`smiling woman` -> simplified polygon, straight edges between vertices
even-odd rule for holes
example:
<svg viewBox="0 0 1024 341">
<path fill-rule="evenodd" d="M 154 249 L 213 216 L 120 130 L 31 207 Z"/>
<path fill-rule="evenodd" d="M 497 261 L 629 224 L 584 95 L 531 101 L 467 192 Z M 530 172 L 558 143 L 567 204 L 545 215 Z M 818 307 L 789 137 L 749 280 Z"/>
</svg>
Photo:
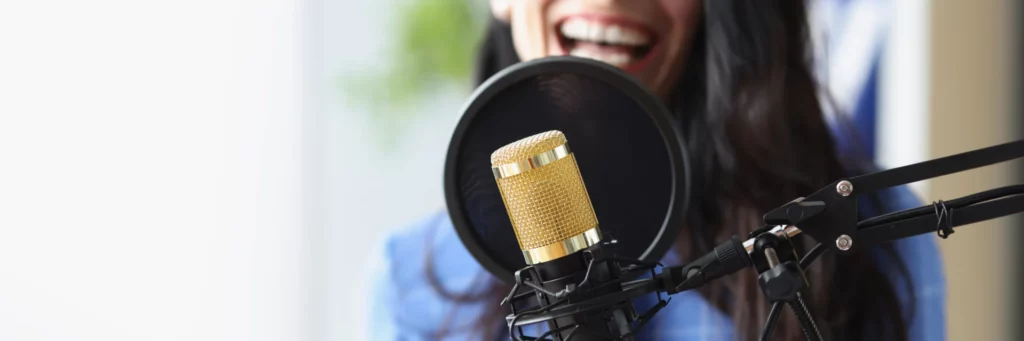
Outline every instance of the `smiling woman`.
<svg viewBox="0 0 1024 341">
<path fill-rule="evenodd" d="M 690 44 L 698 27 L 702 5 L 700 1 L 688 0 L 631 1 L 627 6 L 617 1 L 522 1 L 492 0 L 492 8 L 498 19 L 511 24 L 513 40 L 520 59 L 527 60 L 545 56 L 572 55 L 600 60 L 620 67 L 635 76 L 654 92 L 663 97 L 667 96 L 676 82 L 687 57 Z"/>
<path fill-rule="evenodd" d="M 479 54 L 477 84 L 518 61 L 571 54 L 598 60 L 623 68 L 664 101 L 685 139 L 696 185 L 691 188 L 694 205 L 682 223 L 674 247 L 661 261 L 668 266 L 693 260 L 734 235 L 743 236 L 760 226 L 760 217 L 769 210 L 814 191 L 839 178 L 870 172 L 874 167 L 854 153 L 838 153 L 811 68 L 807 14 L 803 0 L 514 0 L 490 2 L 495 19 Z M 384 258 L 389 262 L 377 292 L 378 324 L 374 329 L 382 339 L 508 340 L 504 316 L 509 313 L 496 304 L 510 289 L 486 273 L 458 240 L 447 215 L 441 212 L 390 238 Z M 939 340 L 944 338 L 944 280 L 934 238 L 926 235 L 866 249 L 841 257 L 826 252 L 806 274 L 811 283 L 810 302 L 825 340 Z M 764 323 L 769 305 L 757 287 L 756 273 L 749 271 L 720 279 L 699 291 L 679 293 L 640 333 L 638 339 L 709 340 L 755 339 Z M 918 201 L 902 187 L 862 201 L 860 208 L 865 217 L 918 205 Z M 775 334 L 777 340 L 803 340 L 794 316 L 784 313 Z M 800 252 L 807 252 L 814 242 L 806 238 L 797 240 Z M 642 311 L 655 303 L 642 300 L 634 303 Z M 644 151 L 636 150 L 632 157 L 645 159 Z"/>
</svg>

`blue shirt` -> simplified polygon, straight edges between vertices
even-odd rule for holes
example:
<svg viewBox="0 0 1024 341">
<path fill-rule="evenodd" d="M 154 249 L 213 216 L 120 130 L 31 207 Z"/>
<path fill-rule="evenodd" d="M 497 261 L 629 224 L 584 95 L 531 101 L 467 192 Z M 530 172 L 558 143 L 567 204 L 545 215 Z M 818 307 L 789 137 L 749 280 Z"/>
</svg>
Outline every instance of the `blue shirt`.
<svg viewBox="0 0 1024 341">
<path fill-rule="evenodd" d="M 444 340 L 469 340 L 468 328 L 478 315 L 489 309 L 494 309 L 500 302 L 455 303 L 440 296 L 425 278 L 425 258 L 429 249 L 432 253 L 434 269 L 442 285 L 450 292 L 461 293 L 481 287 L 493 278 L 474 259 L 459 240 L 446 212 L 439 212 L 397 232 L 386 240 L 379 273 L 373 287 L 371 326 L 369 333 L 372 340 L 437 340 L 435 331 L 445 323 L 449 323 L 449 330 L 466 331 L 448 333 Z M 905 283 L 893 282 L 893 287 L 904 308 L 904 317 L 913 311 L 912 320 L 908 321 L 910 341 L 945 340 L 945 282 L 942 264 L 934 233 L 897 240 L 893 246 L 907 267 L 913 286 L 913 307 L 908 306 L 911 295 L 907 291 Z M 640 340 L 735 340 L 734 330 L 730 317 L 715 307 L 696 290 L 674 294 L 670 303 L 656 315 L 641 333 Z M 890 211 L 916 207 L 921 203 L 906 189 L 894 189 L 884 192 L 883 200 Z M 879 258 L 880 270 L 889 278 L 900 278 L 896 263 Z M 634 302 L 639 311 L 653 302 Z M 869 217 L 879 213 L 863 212 L 867 206 L 861 205 L 862 212 Z"/>
</svg>

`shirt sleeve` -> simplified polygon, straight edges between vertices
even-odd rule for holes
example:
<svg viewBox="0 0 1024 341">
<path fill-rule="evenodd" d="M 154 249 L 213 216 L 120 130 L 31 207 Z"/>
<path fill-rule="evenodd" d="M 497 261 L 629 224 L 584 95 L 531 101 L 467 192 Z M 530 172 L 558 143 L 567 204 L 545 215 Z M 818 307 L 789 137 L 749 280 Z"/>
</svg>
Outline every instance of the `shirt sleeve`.
<svg viewBox="0 0 1024 341">
<path fill-rule="evenodd" d="M 410 294 L 415 295 L 410 289 L 424 290 L 428 288 L 426 282 L 413 280 L 419 276 L 408 276 L 414 273 L 422 272 L 424 268 L 417 260 L 422 261 L 423 255 L 418 253 L 426 252 L 425 245 L 427 241 L 428 232 L 434 229 L 432 220 L 428 219 L 399 230 L 390 236 L 377 248 L 376 257 L 370 265 L 373 280 L 370 289 L 370 297 L 366 311 L 370 312 L 366 339 L 377 341 L 429 341 L 429 330 L 420 327 L 432 324 L 435 317 L 424 312 L 436 308 L 438 301 L 427 299 L 420 299 L 414 302 L 410 300 Z M 419 316 L 418 320 L 409 321 L 408 316 Z"/>
<path fill-rule="evenodd" d="M 373 281 L 369 306 L 369 329 L 366 336 L 367 340 L 388 341 L 463 340 L 471 339 L 471 322 L 494 302 L 488 301 L 461 303 L 446 299 L 427 279 L 426 272 L 428 259 L 434 265 L 429 269 L 436 272 L 439 284 L 446 291 L 454 293 L 466 293 L 481 286 L 482 281 L 491 279 L 475 261 L 459 240 L 446 214 L 442 212 L 394 233 L 382 245 L 375 264 L 371 266 Z"/>
<path fill-rule="evenodd" d="M 394 320 L 394 286 L 390 271 L 392 267 L 386 246 L 376 254 L 376 258 L 371 265 L 372 269 L 371 295 L 367 309 L 370 313 L 369 320 L 369 329 L 366 336 L 367 340 L 412 340 L 407 337 L 399 337 L 399 331 Z"/>
<path fill-rule="evenodd" d="M 881 260 L 881 269 L 888 277 L 894 279 L 893 285 L 904 311 L 903 315 L 909 330 L 909 341 L 945 340 L 946 318 L 946 284 L 942 256 L 937 244 L 937 234 L 923 234 L 894 241 L 892 245 L 906 269 L 906 276 L 900 276 L 902 271 L 895 262 Z M 905 187 L 889 190 L 893 210 L 901 210 L 922 206 L 921 201 L 917 198 Z"/>
</svg>

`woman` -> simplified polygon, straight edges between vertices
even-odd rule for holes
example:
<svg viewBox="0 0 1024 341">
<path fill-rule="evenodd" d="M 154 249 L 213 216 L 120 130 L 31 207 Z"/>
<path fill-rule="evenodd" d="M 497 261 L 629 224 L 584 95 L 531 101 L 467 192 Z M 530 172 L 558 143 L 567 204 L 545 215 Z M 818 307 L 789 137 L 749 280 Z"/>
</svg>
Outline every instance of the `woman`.
<svg viewBox="0 0 1024 341">
<path fill-rule="evenodd" d="M 517 61 L 567 54 L 600 60 L 624 69 L 664 100 L 685 132 L 690 155 L 700 167 L 696 171 L 705 186 L 694 189 L 702 199 L 691 210 L 674 249 L 664 261 L 675 265 L 703 254 L 731 235 L 745 235 L 758 226 L 763 213 L 839 178 L 872 171 L 849 150 L 838 152 L 826 121 L 811 70 L 805 6 L 802 0 L 491 0 L 495 20 L 481 51 L 477 83 Z M 447 214 L 442 212 L 392 237 L 387 243 L 387 271 L 377 284 L 373 336 L 383 340 L 508 340 L 503 309 L 496 304 L 509 289 L 478 266 L 456 237 Z M 808 272 L 812 306 L 825 340 L 940 340 L 944 338 L 944 281 L 934 237 L 920 235 L 842 257 L 826 252 Z M 679 293 L 643 330 L 639 339 L 696 340 L 757 339 L 769 308 L 758 287 L 752 270 L 717 280 L 700 291 Z M 862 214 L 873 215 L 920 205 L 908 192 L 899 188 L 868 199 L 861 206 Z M 774 335 L 776 340 L 803 340 L 796 322 L 786 310 Z M 809 238 L 799 239 L 805 251 L 811 246 Z M 653 303 L 639 300 L 638 310 Z"/>
</svg>

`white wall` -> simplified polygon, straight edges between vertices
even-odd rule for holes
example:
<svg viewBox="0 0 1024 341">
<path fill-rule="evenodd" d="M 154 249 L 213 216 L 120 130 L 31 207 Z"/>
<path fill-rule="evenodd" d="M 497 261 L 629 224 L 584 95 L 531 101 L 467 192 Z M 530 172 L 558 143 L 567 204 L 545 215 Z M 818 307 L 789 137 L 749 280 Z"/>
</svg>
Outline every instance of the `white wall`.
<svg viewBox="0 0 1024 341">
<path fill-rule="evenodd" d="M 877 155 L 878 161 L 883 167 L 890 168 L 930 160 L 928 142 L 930 131 L 928 127 L 930 111 L 930 66 L 932 62 L 929 54 L 931 43 L 931 2 L 926 0 L 903 0 L 891 2 L 890 13 L 889 34 L 882 58 L 879 85 L 879 105 L 877 141 L 878 150 Z M 928 196 L 928 182 L 913 183 L 912 188 L 918 195 Z"/>
<path fill-rule="evenodd" d="M 94 1 L 7 1 L 0 3 L 0 301 L 0 340 L 308 340 L 309 245 L 304 219 L 306 192 L 305 117 L 299 110 L 301 27 L 295 24 L 301 8 L 289 1 L 171 1 L 167 2 L 102 0 Z"/>
<path fill-rule="evenodd" d="M 365 105 L 338 85 L 343 78 L 365 76 L 370 71 L 386 67 L 391 46 L 397 43 L 394 31 L 398 5 L 412 0 L 368 1 L 324 1 L 315 1 L 319 8 L 314 31 L 319 33 L 312 43 L 316 53 L 310 61 L 319 68 L 312 84 L 317 109 L 322 115 L 324 143 L 320 152 L 323 162 L 323 230 L 317 233 L 317 242 L 322 251 L 316 267 L 318 271 L 318 294 L 324 298 L 317 305 L 317 330 L 323 340 L 363 340 L 369 336 L 367 310 L 373 302 L 368 300 L 371 290 L 369 278 L 375 271 L 382 241 L 392 232 L 445 209 L 442 184 L 444 158 L 450 137 L 471 88 L 467 78 L 465 89 L 440 90 L 405 113 L 386 113 Z M 382 115 L 402 121 L 394 140 L 384 141 L 372 120 Z"/>
</svg>

